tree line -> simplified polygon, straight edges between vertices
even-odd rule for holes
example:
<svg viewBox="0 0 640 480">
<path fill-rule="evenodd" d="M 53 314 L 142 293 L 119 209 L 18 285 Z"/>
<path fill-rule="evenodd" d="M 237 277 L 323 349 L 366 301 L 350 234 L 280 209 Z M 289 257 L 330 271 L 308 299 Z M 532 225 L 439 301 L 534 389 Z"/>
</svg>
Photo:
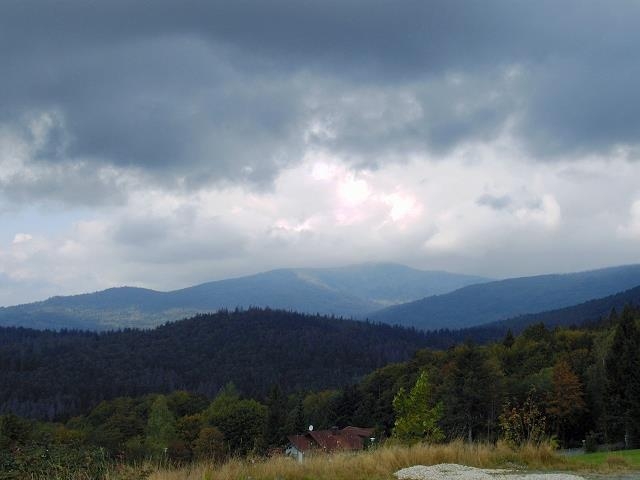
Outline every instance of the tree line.
<svg viewBox="0 0 640 480">
<path fill-rule="evenodd" d="M 135 459 L 151 457 L 179 463 L 202 458 L 222 459 L 232 455 L 263 454 L 286 445 L 288 434 L 301 433 L 310 424 L 319 429 L 352 425 L 374 427 L 378 438 L 393 436 L 405 441 L 442 441 L 462 438 L 469 441 L 495 441 L 501 438 L 514 444 L 552 439 L 564 446 L 592 445 L 605 442 L 630 447 L 640 444 L 640 310 L 628 306 L 619 316 L 615 311 L 598 324 L 583 329 L 563 328 L 548 329 L 542 324 L 532 325 L 516 336 L 508 332 L 501 341 L 483 345 L 466 342 L 444 350 L 421 349 L 409 361 L 391 363 L 368 374 L 358 382 L 336 389 L 287 391 L 275 382 L 264 395 L 250 395 L 230 384 L 224 385 L 212 399 L 200 393 L 183 391 L 104 400 L 89 412 L 58 423 L 29 420 L 10 414 L 0 419 L 0 448 L 6 465 L 16 461 L 17 452 L 27 452 L 26 445 L 46 447 L 50 451 L 76 451 L 82 445 L 101 449 L 110 458 Z"/>
</svg>

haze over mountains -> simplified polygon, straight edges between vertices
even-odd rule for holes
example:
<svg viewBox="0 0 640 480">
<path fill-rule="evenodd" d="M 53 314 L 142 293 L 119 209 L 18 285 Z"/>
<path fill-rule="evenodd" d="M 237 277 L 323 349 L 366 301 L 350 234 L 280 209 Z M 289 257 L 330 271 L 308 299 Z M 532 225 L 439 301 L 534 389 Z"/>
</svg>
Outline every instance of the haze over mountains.
<svg viewBox="0 0 640 480">
<path fill-rule="evenodd" d="M 167 292 L 131 287 L 114 288 L 95 293 L 51 298 L 43 302 L 0 308 L 0 325 L 21 326 L 36 328 L 73 328 L 102 330 L 123 327 L 152 327 L 170 320 L 177 320 L 196 313 L 248 307 L 265 307 L 348 317 L 363 317 L 372 312 L 386 306 L 452 291 L 464 286 L 489 280 L 482 277 L 456 274 L 439 271 L 423 271 L 396 264 L 362 264 L 338 268 L 279 269 L 249 276 L 206 283 L 183 289 Z"/>
<path fill-rule="evenodd" d="M 581 318 L 588 314 L 596 316 L 637 297 L 634 292 L 621 294 L 640 285 L 640 264 L 574 273 L 543 275 L 494 281 L 480 277 L 436 271 L 423 271 L 396 264 L 362 264 L 338 268 L 279 269 L 245 277 L 216 281 L 168 292 L 130 287 L 113 288 L 94 293 L 52 298 L 39 302 L 0 309 L 0 325 L 36 328 L 105 330 L 130 327 L 147 328 L 200 313 L 234 308 L 265 307 L 315 314 L 324 314 L 413 327 L 424 330 L 443 329 L 460 329 L 497 322 L 518 327 L 540 320 L 565 324 L 594 318 Z M 580 305 L 597 299 L 602 302 L 585 306 Z"/>
</svg>

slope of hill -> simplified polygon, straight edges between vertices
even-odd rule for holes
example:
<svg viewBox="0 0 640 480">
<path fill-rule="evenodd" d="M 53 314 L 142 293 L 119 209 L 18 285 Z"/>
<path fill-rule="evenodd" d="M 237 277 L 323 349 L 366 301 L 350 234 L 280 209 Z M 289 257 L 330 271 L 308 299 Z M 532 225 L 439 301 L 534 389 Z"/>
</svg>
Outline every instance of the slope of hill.
<svg viewBox="0 0 640 480">
<path fill-rule="evenodd" d="M 484 278 L 450 273 L 415 270 L 402 265 L 386 264 L 365 264 L 333 269 L 281 269 L 249 276 L 212 282 L 169 292 L 163 292 L 131 287 L 114 288 L 95 293 L 52 298 L 45 301 L 11 307 L 0 308 L 0 325 L 36 328 L 76 328 L 100 330 L 128 327 L 150 327 L 198 313 L 255 306 L 351 317 L 359 317 L 387 305 L 454 290 L 462 286 L 488 280 Z"/>
<path fill-rule="evenodd" d="M 398 327 L 272 310 L 251 309 L 246 311 L 205 315 L 167 324 L 152 330 L 128 330 L 117 332 L 58 332 L 0 327 L 0 412 L 12 411 L 23 416 L 54 418 L 84 411 L 105 399 L 126 395 L 133 396 L 184 389 L 212 396 L 230 380 L 247 395 L 262 396 L 275 383 L 288 391 L 331 388 L 353 383 L 363 375 L 389 363 L 408 359 L 416 350 L 428 345 L 429 335 Z"/>
<path fill-rule="evenodd" d="M 463 328 L 507 319 L 525 314 L 531 314 L 575 305 L 579 303 L 624 291 L 640 285 L 640 264 L 567 274 L 561 274 L 516 278 L 468 286 L 447 294 L 429 297 L 405 304 L 389 307 L 369 315 L 370 319 L 386 323 L 413 326 L 420 329 Z"/>
<path fill-rule="evenodd" d="M 640 305 L 640 286 L 619 293 L 602 298 L 592 300 L 576 305 L 559 309 L 533 314 L 522 315 L 517 317 L 484 325 L 481 327 L 497 327 L 506 332 L 510 328 L 514 333 L 518 333 L 528 326 L 537 323 L 544 323 L 546 327 L 551 328 L 558 326 L 582 326 L 591 323 L 595 323 L 608 316 L 614 309 L 621 312 L 626 305 Z"/>
<path fill-rule="evenodd" d="M 385 306 L 412 301 L 423 297 L 447 293 L 468 285 L 489 282 L 489 278 L 441 271 L 426 271 L 414 269 L 398 264 L 391 264 L 369 263 L 336 268 L 297 269 L 296 273 L 303 278 L 339 291 L 349 292 L 353 295 L 375 303 L 379 306 Z"/>
</svg>

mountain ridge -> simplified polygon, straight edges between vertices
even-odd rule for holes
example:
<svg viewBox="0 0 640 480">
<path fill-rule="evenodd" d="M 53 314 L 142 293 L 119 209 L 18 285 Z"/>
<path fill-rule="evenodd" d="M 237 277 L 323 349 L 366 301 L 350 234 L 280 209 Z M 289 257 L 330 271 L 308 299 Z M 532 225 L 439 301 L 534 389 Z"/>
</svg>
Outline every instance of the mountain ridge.
<svg viewBox="0 0 640 480">
<path fill-rule="evenodd" d="M 636 264 L 561 274 L 550 274 L 506 279 L 466 286 L 446 294 L 428 297 L 415 301 L 382 309 L 369 315 L 369 319 L 386 323 L 410 326 L 421 329 L 464 328 L 496 322 L 527 314 L 534 314 L 576 305 L 580 303 L 618 293 L 640 285 L 640 265 Z"/>
<path fill-rule="evenodd" d="M 69 296 L 56 296 L 39 302 L 0 308 L 0 324 L 53 329 L 66 328 L 104 330 L 131 327 L 147 328 L 200 313 L 226 309 L 262 307 L 359 318 L 386 305 L 454 289 L 475 282 L 489 280 L 482 277 L 438 271 L 418 270 L 403 265 L 384 263 L 371 263 L 332 268 L 304 268 L 278 269 L 247 276 L 213 281 L 166 292 L 137 287 L 115 287 L 100 291 Z M 388 292 L 390 297 L 379 300 L 380 292 Z"/>
</svg>

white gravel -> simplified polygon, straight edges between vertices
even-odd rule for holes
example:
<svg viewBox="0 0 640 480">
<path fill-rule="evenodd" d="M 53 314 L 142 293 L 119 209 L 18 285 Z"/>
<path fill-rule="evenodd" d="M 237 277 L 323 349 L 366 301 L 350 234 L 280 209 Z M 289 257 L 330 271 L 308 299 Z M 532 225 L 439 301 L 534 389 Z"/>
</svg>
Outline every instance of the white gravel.
<svg viewBox="0 0 640 480">
<path fill-rule="evenodd" d="M 395 475 L 399 480 L 586 480 L 582 477 L 570 474 L 558 473 L 530 473 L 530 474 L 508 470 L 501 470 L 481 469 L 462 465 L 452 464 L 437 464 L 439 465 L 427 466 L 419 465 L 403 469 L 396 472 Z"/>
</svg>

